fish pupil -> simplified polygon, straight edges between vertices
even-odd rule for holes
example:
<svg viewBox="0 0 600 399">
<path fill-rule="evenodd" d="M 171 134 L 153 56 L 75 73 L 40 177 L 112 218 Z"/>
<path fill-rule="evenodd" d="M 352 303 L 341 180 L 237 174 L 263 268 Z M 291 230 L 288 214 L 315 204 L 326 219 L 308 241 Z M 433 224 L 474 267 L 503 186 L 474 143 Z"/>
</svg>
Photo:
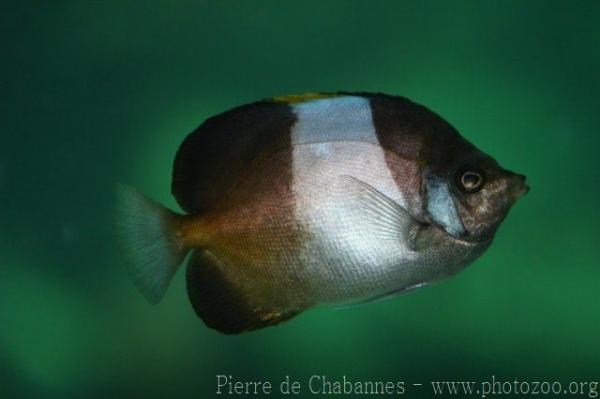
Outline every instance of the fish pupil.
<svg viewBox="0 0 600 399">
<path fill-rule="evenodd" d="M 479 190 L 483 184 L 483 177 L 481 173 L 474 171 L 470 170 L 464 172 L 460 175 L 459 186 L 465 191 L 471 193 L 475 192 Z"/>
</svg>

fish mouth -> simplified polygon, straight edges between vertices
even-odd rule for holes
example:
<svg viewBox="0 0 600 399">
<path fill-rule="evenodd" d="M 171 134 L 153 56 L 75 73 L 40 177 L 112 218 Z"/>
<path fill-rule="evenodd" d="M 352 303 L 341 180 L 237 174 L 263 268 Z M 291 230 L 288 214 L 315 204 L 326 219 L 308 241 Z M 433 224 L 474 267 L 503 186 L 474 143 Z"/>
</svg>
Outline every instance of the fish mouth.
<svg viewBox="0 0 600 399">
<path fill-rule="evenodd" d="M 520 174 L 514 174 L 511 180 L 513 181 L 511 185 L 511 196 L 513 199 L 515 201 L 519 199 L 528 194 L 530 190 L 530 185 L 526 184 L 527 176 Z"/>
</svg>

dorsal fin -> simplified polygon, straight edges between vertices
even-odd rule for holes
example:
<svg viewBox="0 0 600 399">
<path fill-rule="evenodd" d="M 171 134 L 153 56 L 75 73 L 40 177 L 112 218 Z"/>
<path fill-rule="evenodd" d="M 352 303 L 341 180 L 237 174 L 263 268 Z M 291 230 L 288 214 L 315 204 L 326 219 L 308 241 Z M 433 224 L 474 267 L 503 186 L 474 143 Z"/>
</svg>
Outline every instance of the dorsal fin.
<svg viewBox="0 0 600 399">
<path fill-rule="evenodd" d="M 311 101 L 321 99 L 336 97 L 340 96 L 340 94 L 334 93 L 306 92 L 308 93 L 296 94 L 292 94 L 274 97 L 270 99 L 270 101 L 278 103 L 293 104 Z"/>
</svg>

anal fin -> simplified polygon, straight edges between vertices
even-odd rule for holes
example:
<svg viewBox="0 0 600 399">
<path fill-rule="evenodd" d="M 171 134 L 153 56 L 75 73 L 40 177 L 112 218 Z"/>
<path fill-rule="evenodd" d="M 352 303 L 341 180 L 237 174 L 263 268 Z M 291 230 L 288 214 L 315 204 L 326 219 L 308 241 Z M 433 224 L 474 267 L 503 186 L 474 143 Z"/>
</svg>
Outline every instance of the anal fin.
<svg viewBox="0 0 600 399">
<path fill-rule="evenodd" d="M 236 279 L 236 268 L 229 263 L 222 257 L 209 250 L 195 250 L 188 264 L 186 275 L 188 296 L 196 313 L 204 322 L 208 326 L 226 334 L 234 334 L 257 329 L 277 324 L 293 317 L 303 310 L 294 308 L 277 299 L 269 288 L 268 283 L 263 281 L 254 283 L 243 279 Z"/>
</svg>

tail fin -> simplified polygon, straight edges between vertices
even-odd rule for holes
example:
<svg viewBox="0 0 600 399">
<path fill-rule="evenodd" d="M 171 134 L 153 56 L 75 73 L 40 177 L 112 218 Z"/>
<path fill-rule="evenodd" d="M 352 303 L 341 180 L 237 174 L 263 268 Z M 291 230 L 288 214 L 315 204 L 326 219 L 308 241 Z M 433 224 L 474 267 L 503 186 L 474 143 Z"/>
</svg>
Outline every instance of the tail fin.
<svg viewBox="0 0 600 399">
<path fill-rule="evenodd" d="M 126 258 L 128 271 L 136 286 L 151 304 L 156 304 L 162 299 L 174 274 L 183 260 L 188 250 L 184 247 L 174 229 L 174 220 L 178 215 L 159 204 L 149 199 L 133 188 L 119 183 L 116 190 L 117 196 L 117 230 L 122 248 Z"/>
</svg>

